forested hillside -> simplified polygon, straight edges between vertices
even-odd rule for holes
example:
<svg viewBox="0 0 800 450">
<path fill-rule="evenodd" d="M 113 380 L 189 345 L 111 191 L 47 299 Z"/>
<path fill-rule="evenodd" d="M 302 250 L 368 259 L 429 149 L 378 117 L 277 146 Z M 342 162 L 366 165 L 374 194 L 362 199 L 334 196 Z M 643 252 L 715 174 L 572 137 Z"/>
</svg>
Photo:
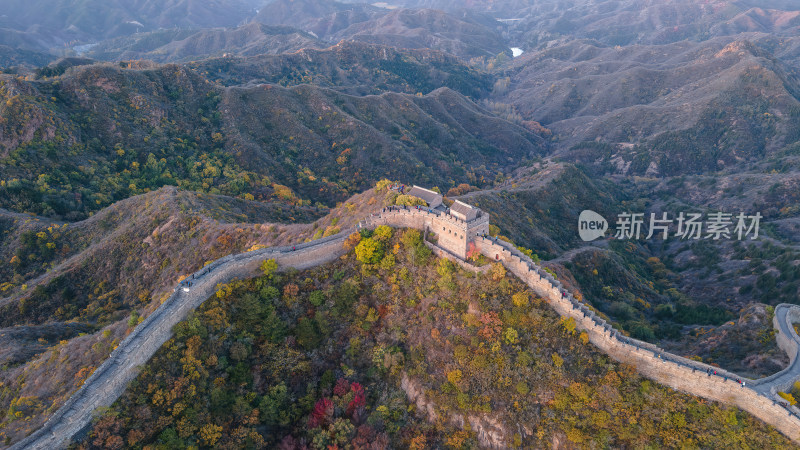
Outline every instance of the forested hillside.
<svg viewBox="0 0 800 450">
<path fill-rule="evenodd" d="M 70 220 L 80 219 L 117 201 L 167 185 L 204 192 L 299 205 L 333 205 L 387 175 L 429 185 L 451 186 L 464 181 L 486 187 L 521 161 L 543 153 L 545 146 L 541 138 L 527 129 L 498 118 L 455 91 L 446 88 L 434 89 L 435 82 L 416 82 L 416 95 L 388 93 L 378 96 L 353 96 L 313 85 L 290 86 L 266 85 L 223 87 L 210 82 L 203 73 L 181 66 L 170 65 L 141 68 L 96 64 L 62 69 L 65 73 L 30 81 L 8 76 L 0 78 L 0 167 L 0 207 Z M 424 60 L 399 64 L 399 76 L 416 81 L 435 69 L 440 74 L 448 68 L 434 69 Z"/>
<path fill-rule="evenodd" d="M 224 286 L 191 317 L 176 328 L 176 335 L 150 362 L 128 391 L 95 425 L 79 449 L 131 445 L 310 448 L 387 446 L 413 448 L 466 448 L 490 445 L 537 447 L 553 445 L 631 447 L 650 445 L 711 447 L 749 445 L 774 448 L 790 445 L 783 437 L 739 411 L 680 394 L 640 378 L 631 368 L 613 363 L 587 343 L 587 337 L 559 316 L 498 264 L 478 277 L 430 254 L 418 231 L 380 227 L 347 240 L 353 250 L 339 262 L 309 271 L 277 273 L 266 263 L 263 277 Z"/>
</svg>

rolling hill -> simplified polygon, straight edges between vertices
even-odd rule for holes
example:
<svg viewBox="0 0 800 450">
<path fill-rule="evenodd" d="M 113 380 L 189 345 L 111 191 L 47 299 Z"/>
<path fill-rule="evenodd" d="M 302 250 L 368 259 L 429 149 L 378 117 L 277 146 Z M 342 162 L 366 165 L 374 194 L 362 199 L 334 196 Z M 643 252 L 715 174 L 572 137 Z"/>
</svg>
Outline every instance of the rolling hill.
<svg viewBox="0 0 800 450">
<path fill-rule="evenodd" d="M 355 23 L 364 22 L 383 15 L 390 11 L 386 9 L 372 6 L 362 2 L 349 4 L 336 1 L 312 0 L 273 0 L 261 8 L 253 20 L 257 22 L 275 26 L 279 25 L 288 26 L 311 32 L 321 38 L 326 38 L 346 28 Z"/>
<path fill-rule="evenodd" d="M 354 24 L 334 35 L 338 39 L 356 40 L 401 48 L 427 48 L 445 51 L 466 60 L 474 58 L 495 58 L 498 54 L 506 53 L 510 56 L 511 52 L 498 30 L 499 22 L 492 28 L 474 19 L 471 14 L 450 15 L 438 10 L 424 9 L 420 10 L 396 9 L 380 17 L 367 21 Z"/>
<path fill-rule="evenodd" d="M 343 41 L 325 50 L 307 49 L 290 54 L 257 56 L 244 58 L 238 57 L 217 58 L 187 64 L 192 68 L 212 80 L 225 86 L 248 85 L 270 83 L 287 87 L 305 84 L 311 84 L 358 96 L 379 94 L 389 92 L 413 94 L 425 94 L 441 87 L 450 88 L 476 101 L 489 95 L 494 80 L 493 76 L 466 65 L 455 57 L 442 52 L 427 50 L 402 50 L 384 46 Z"/>
<path fill-rule="evenodd" d="M 420 96 L 394 93 L 354 96 L 305 83 L 297 86 L 262 85 L 221 87 L 210 82 L 196 71 L 173 65 L 123 69 L 118 65 L 98 64 L 72 67 L 63 74 L 27 82 L 7 75 L 0 80 L 0 166 L 5 178 L 0 188 L 3 207 L 75 220 L 116 201 L 166 185 L 176 185 L 193 190 L 282 201 L 295 204 L 318 203 L 332 205 L 387 175 L 429 185 L 451 186 L 463 182 L 491 184 L 498 175 L 546 149 L 542 139 L 526 129 L 498 118 L 454 90 L 441 88 Z"/>
<path fill-rule="evenodd" d="M 753 42 L 718 38 L 702 43 L 684 42 L 659 46 L 641 45 L 616 48 L 585 41 L 575 41 L 543 51 L 527 53 L 513 62 L 507 71 L 509 85 L 495 98 L 512 106 L 523 116 L 539 122 L 561 136 L 560 151 L 584 163 L 605 165 L 610 170 L 639 175 L 674 175 L 746 167 L 794 142 L 798 135 L 797 120 L 800 90 L 796 71 Z"/>
<path fill-rule="evenodd" d="M 254 20 L 271 25 L 286 25 L 312 32 L 322 39 L 332 42 L 348 40 L 378 44 L 391 47 L 411 49 L 434 49 L 450 53 L 466 60 L 473 58 L 494 58 L 500 53 L 511 53 L 498 30 L 503 27 L 491 18 L 463 11 L 459 14 L 449 14 L 439 10 L 427 9 L 385 9 L 358 3 L 349 4 L 316 0 L 275 0 L 262 10 Z"/>
<path fill-rule="evenodd" d="M 319 48 L 323 46 L 319 41 L 309 34 L 285 27 L 272 27 L 255 23 L 229 29 L 213 29 L 193 30 L 185 29 L 163 30 L 137 34 L 104 41 L 93 47 L 85 56 L 100 60 L 113 61 L 145 59 L 161 63 L 172 62 L 190 61 L 226 55 L 247 56 L 288 53 L 307 48 Z"/>
<path fill-rule="evenodd" d="M 183 28 L 230 27 L 238 25 L 254 13 L 254 7 L 259 3 L 248 0 L 141 0 L 132 2 L 117 0 L 36 0 L 32 1 L 10 0 L 4 3 L 3 14 L 0 18 L 0 29 L 23 31 L 33 30 L 32 35 L 42 40 L 39 50 L 46 50 L 73 42 L 89 43 L 138 32 L 177 27 Z"/>
</svg>

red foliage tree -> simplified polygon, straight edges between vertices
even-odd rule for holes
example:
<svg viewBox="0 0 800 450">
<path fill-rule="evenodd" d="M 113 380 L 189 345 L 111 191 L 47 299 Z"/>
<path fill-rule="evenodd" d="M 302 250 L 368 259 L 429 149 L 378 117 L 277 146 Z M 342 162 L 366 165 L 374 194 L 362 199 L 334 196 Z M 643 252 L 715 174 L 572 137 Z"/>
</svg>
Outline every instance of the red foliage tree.
<svg viewBox="0 0 800 450">
<path fill-rule="evenodd" d="M 352 383 L 351 389 L 354 394 L 354 398 L 348 405 L 346 412 L 347 416 L 352 416 L 358 411 L 364 408 L 366 404 L 366 400 L 364 388 L 358 383 Z"/>
<path fill-rule="evenodd" d="M 496 312 L 489 312 L 481 315 L 480 322 L 485 326 L 477 332 L 478 334 L 489 341 L 497 339 L 502 331 L 502 326 L 503 324 Z"/>
<path fill-rule="evenodd" d="M 350 390 L 350 383 L 344 378 L 339 378 L 333 390 L 333 394 L 338 397 L 342 397 L 347 394 Z"/>
<path fill-rule="evenodd" d="M 467 259 L 470 260 L 475 260 L 480 256 L 480 252 L 477 249 L 473 241 L 468 243 Z"/>
<path fill-rule="evenodd" d="M 311 415 L 309 422 L 309 426 L 313 428 L 323 425 L 328 422 L 334 413 L 334 403 L 328 398 L 324 398 L 317 401 Z"/>
</svg>

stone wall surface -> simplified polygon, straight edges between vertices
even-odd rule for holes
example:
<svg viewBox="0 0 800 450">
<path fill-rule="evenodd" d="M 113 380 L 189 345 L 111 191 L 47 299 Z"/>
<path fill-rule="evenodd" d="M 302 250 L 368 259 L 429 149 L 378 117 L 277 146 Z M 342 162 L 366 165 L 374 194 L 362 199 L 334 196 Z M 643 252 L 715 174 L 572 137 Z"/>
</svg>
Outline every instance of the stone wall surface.
<svg viewBox="0 0 800 450">
<path fill-rule="evenodd" d="M 425 243 L 427 247 L 431 249 L 434 255 L 441 258 L 446 258 L 457 264 L 464 269 L 473 273 L 487 273 L 492 266 L 487 265 L 482 267 L 478 267 L 471 264 L 444 249 L 426 241 Z"/>
<path fill-rule="evenodd" d="M 179 285 L 170 297 L 131 332 L 111 354 L 107 360 L 86 380 L 81 388 L 64 403 L 45 423 L 41 428 L 12 447 L 12 449 L 52 449 L 64 447 L 73 436 L 89 425 L 97 408 L 110 406 L 124 392 L 128 384 L 138 375 L 139 370 L 172 335 L 172 328 L 215 293 L 219 284 L 255 276 L 264 260 L 275 259 L 280 268 L 305 269 L 330 262 L 344 254 L 343 243 L 347 236 L 355 230 L 348 230 L 334 236 L 291 247 L 276 247 L 223 257 L 186 278 L 193 283 L 188 292 L 183 291 L 183 285 Z"/>
<path fill-rule="evenodd" d="M 796 412 L 781 405 L 771 396 L 764 395 L 753 387 L 758 384 L 730 372 L 666 352 L 651 344 L 623 336 L 584 304 L 565 291 L 560 283 L 507 243 L 483 237 L 476 242 L 479 250 L 492 259 L 499 258 L 508 269 L 526 283 L 561 315 L 575 319 L 577 328 L 587 332 L 590 342 L 617 361 L 634 366 L 643 376 L 684 392 L 709 399 L 737 406 L 773 426 L 796 443 L 800 443 L 800 418 Z M 785 324 L 800 317 L 800 309 L 794 307 L 790 318 L 785 319 Z M 797 350 L 797 344 L 786 348 Z M 780 315 L 776 309 L 776 318 Z M 797 377 L 797 371 L 792 376 Z"/>
<path fill-rule="evenodd" d="M 735 405 L 768 423 L 796 442 L 800 444 L 800 417 L 795 410 L 785 408 L 774 400 L 776 384 L 795 379 L 800 371 L 800 359 L 796 358 L 800 340 L 790 323 L 800 322 L 800 308 L 790 305 L 780 305 L 776 310 L 775 324 L 779 331 L 779 344 L 791 355 L 793 365 L 772 377 L 754 382 L 727 371 L 668 353 L 657 347 L 622 335 L 584 303 L 575 299 L 558 281 L 510 244 L 484 237 L 476 237 L 475 243 L 478 250 L 490 259 L 500 261 L 538 295 L 544 299 L 563 317 L 574 319 L 578 329 L 587 332 L 591 343 L 616 360 L 636 367 L 643 376 L 682 391 L 709 399 Z M 351 229 L 330 237 L 294 246 L 276 247 L 223 257 L 189 276 L 192 285 L 186 293 L 180 284 L 171 296 L 128 335 L 106 360 L 41 428 L 11 448 L 16 449 L 51 449 L 64 447 L 73 436 L 89 424 L 97 408 L 111 405 L 124 391 L 137 372 L 172 335 L 172 328 L 215 293 L 219 284 L 257 275 L 261 261 L 275 259 L 280 268 L 305 269 L 330 262 L 344 254 L 343 242 L 355 229 Z M 436 220 L 446 220 L 426 211 L 402 210 L 373 215 L 358 224 L 358 228 L 382 225 L 425 230 Z M 431 245 L 436 254 L 458 262 L 461 266 L 474 272 L 484 271 L 489 268 L 475 268 L 450 251 Z"/>
</svg>

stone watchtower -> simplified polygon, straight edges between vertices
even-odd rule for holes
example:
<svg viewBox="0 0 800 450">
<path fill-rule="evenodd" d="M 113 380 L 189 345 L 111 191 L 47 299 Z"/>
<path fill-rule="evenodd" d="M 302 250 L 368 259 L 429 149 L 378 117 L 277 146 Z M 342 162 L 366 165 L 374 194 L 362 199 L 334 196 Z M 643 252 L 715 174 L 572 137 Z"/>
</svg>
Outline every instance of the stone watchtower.
<svg viewBox="0 0 800 450">
<path fill-rule="evenodd" d="M 466 259 L 470 243 L 474 242 L 476 237 L 489 233 L 489 214 L 477 208 L 458 200 L 449 208 L 443 205 L 441 194 L 414 185 L 408 194 L 420 198 L 428 204 L 428 211 L 420 211 L 424 215 L 423 224 L 424 228 L 434 233 L 438 238 L 438 246 L 462 259 Z"/>
<path fill-rule="evenodd" d="M 489 214 L 477 208 L 457 200 L 447 211 L 432 220 L 431 229 L 439 238 L 437 245 L 461 258 L 466 260 L 470 243 L 474 242 L 477 237 L 489 233 Z"/>
</svg>

